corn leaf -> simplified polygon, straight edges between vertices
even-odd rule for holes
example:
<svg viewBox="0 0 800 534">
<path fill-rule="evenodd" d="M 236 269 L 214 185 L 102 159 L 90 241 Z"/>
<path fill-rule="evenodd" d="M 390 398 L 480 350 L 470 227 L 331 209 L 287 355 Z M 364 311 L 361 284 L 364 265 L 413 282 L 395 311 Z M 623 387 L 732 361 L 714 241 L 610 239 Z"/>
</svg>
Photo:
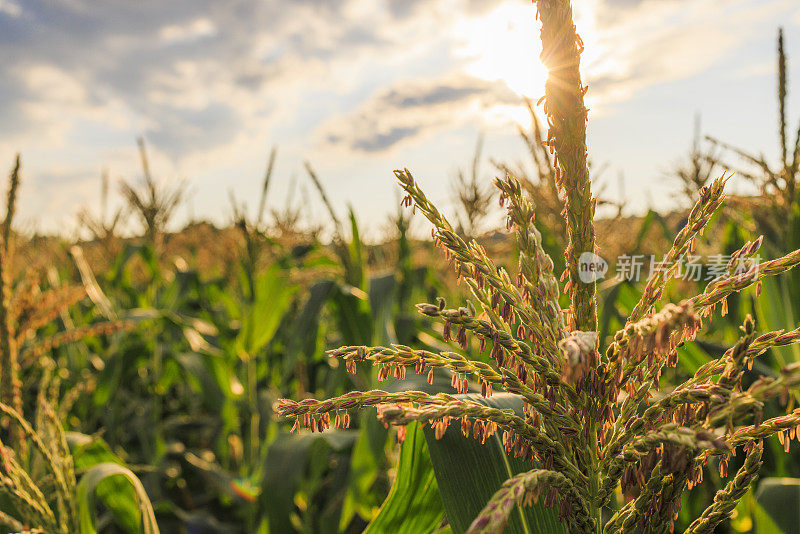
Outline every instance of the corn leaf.
<svg viewBox="0 0 800 534">
<path fill-rule="evenodd" d="M 402 445 L 397 467 L 397 475 L 387 498 L 381 507 L 379 512 L 366 529 L 364 534 L 401 533 L 427 534 L 436 531 L 444 516 L 444 511 L 435 477 L 428 452 L 424 433 L 415 422 L 407 427 L 405 440 Z"/>
<path fill-rule="evenodd" d="M 388 436 L 388 432 L 377 418 L 376 409 L 364 410 L 360 415 L 360 429 L 359 438 L 354 447 L 350 462 L 349 480 L 339 524 L 340 530 L 345 530 L 356 513 L 367 519 L 371 519 L 373 507 L 379 506 L 380 499 L 372 489 L 384 466 L 385 449 Z"/>
<path fill-rule="evenodd" d="M 796 533 L 800 522 L 800 479 L 792 478 L 765 478 L 759 485 L 756 495 L 755 525 L 757 534 L 785 534 Z"/>
<path fill-rule="evenodd" d="M 95 466 L 82 476 L 77 487 L 77 499 L 80 529 L 80 534 L 97 534 L 94 516 L 96 490 L 101 483 L 113 477 L 124 477 L 134 489 L 140 516 L 143 534 L 158 534 L 159 530 L 154 515 L 153 509 L 148 497 L 139 479 L 128 469 L 115 463 L 102 463 Z"/>
<path fill-rule="evenodd" d="M 270 446 L 266 455 L 262 471 L 261 491 L 259 499 L 259 506 L 266 516 L 269 524 L 269 532 L 290 532 L 295 531 L 290 518 L 295 507 L 294 500 L 307 471 L 313 446 L 328 447 L 335 451 L 341 451 L 352 446 L 359 433 L 355 431 L 338 430 L 319 434 L 281 434 Z"/>
<path fill-rule="evenodd" d="M 309 294 L 299 314 L 291 326 L 292 334 L 288 340 L 286 354 L 283 361 L 284 371 L 284 379 L 288 381 L 295 371 L 295 366 L 301 356 L 311 359 L 318 351 L 320 323 L 320 315 L 337 287 L 336 281 L 330 280 L 321 280 L 314 283 L 309 290 Z"/>
<path fill-rule="evenodd" d="M 762 296 L 756 302 L 757 323 L 762 331 L 768 331 L 782 329 L 793 329 L 798 325 L 792 308 L 794 300 L 787 286 L 788 282 L 784 277 L 768 277 L 763 280 Z M 782 367 L 795 361 L 800 361 L 800 348 L 795 344 L 782 347 L 774 347 L 770 350 L 776 357 L 778 365 Z"/>
<path fill-rule="evenodd" d="M 140 517 L 135 493 L 132 486 L 119 477 L 112 477 L 100 482 L 95 489 L 95 495 L 112 514 L 116 522 L 128 532 L 134 534 L 139 532 Z M 79 471 L 85 471 L 101 463 L 112 463 L 120 465 L 124 463 L 117 455 L 113 453 L 105 441 L 99 438 L 69 431 L 66 437 L 73 459 L 75 469 Z"/>
<path fill-rule="evenodd" d="M 474 519 L 504 482 L 513 475 L 530 470 L 533 466 L 505 454 L 501 441 L 501 436 L 497 434 L 487 439 L 485 444 L 462 435 L 458 424 L 451 424 L 444 436 L 436 441 L 430 426 L 424 430 L 433 468 L 448 521 L 454 534 L 465 532 Z M 546 509 L 541 502 L 526 508 L 517 507 L 510 517 L 506 533 L 540 533 L 545 534 L 566 533 L 566 529 L 558 521 L 554 510 Z M 496 394 L 486 400 L 478 394 L 468 394 L 463 396 L 486 405 L 502 409 L 511 408 L 521 415 L 523 402 L 520 397 L 508 394 Z"/>
<path fill-rule="evenodd" d="M 237 344 L 237 349 L 247 357 L 253 357 L 272 339 L 297 288 L 288 284 L 282 269 L 275 265 L 256 279 L 255 300 L 250 311 L 243 319 L 243 326 Z"/>
</svg>

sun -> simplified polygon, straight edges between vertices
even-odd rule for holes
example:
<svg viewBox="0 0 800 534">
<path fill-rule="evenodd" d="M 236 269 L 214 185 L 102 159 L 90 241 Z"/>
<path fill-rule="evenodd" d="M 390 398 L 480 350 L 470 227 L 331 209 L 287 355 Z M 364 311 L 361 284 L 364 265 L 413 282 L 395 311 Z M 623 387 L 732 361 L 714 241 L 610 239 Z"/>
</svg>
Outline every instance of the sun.
<svg viewBox="0 0 800 534">
<path fill-rule="evenodd" d="M 547 72 L 542 62 L 530 58 L 537 58 L 541 52 L 541 43 L 539 39 L 540 22 L 533 16 L 535 8 L 526 2 L 506 1 L 487 14 L 477 18 L 462 19 L 455 27 L 456 39 L 462 44 L 455 49 L 455 56 L 466 60 L 465 71 L 473 76 L 490 81 L 502 81 L 514 93 L 537 101 L 543 95 Z M 585 44 L 594 41 L 594 15 L 590 6 L 576 13 L 576 26 Z M 516 106 L 504 105 L 490 111 L 490 115 L 501 116 L 522 125 L 530 125 L 530 116 L 522 104 Z"/>
<path fill-rule="evenodd" d="M 467 73 L 488 80 L 502 80 L 512 90 L 522 96 L 534 97 L 543 93 L 547 73 L 540 61 L 530 61 L 530 57 L 538 57 L 541 47 L 538 37 L 539 30 L 537 21 L 531 16 L 533 11 L 529 5 L 516 2 L 507 2 L 502 4 L 488 14 L 478 19 L 465 19 L 457 28 L 457 35 L 463 44 L 455 53 L 468 60 Z"/>
</svg>

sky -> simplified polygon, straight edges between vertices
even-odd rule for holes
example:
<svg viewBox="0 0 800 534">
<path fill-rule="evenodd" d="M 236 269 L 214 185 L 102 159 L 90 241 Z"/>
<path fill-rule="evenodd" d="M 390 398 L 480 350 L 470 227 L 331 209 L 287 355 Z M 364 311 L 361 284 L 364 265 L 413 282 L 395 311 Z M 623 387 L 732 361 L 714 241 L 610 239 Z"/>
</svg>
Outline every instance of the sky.
<svg viewBox="0 0 800 534">
<path fill-rule="evenodd" d="M 154 176 L 168 184 L 186 183 L 191 193 L 174 224 L 193 219 L 229 222 L 232 196 L 255 210 L 270 148 L 277 145 L 278 155 L 268 200 L 269 209 L 279 209 L 289 201 L 304 206 L 310 219 L 323 223 L 327 217 L 304 171 L 302 162 L 309 161 L 324 183 L 335 209 L 343 216 L 351 205 L 367 235 L 378 236 L 400 199 L 391 170 L 408 167 L 432 200 L 452 209 L 451 182 L 458 169 L 469 166 L 478 136 L 485 136 L 481 177 L 488 183 L 494 173 L 488 159 L 528 162 L 516 128 L 531 125 L 522 98 L 540 99 L 546 73 L 539 61 L 539 26 L 529 0 L 143 0 L 0 0 L 0 170 L 10 169 L 16 152 L 22 153 L 23 175 L 19 212 L 22 225 L 45 232 L 73 233 L 80 208 L 99 209 L 100 173 L 105 167 L 113 179 L 142 180 L 135 138 L 146 139 Z M 698 113 L 703 132 L 774 159 L 778 152 L 775 42 L 778 26 L 784 26 L 788 58 L 790 130 L 795 130 L 800 110 L 800 50 L 800 4 L 795 0 L 575 0 L 576 24 L 585 45 L 582 66 L 589 116 L 588 139 L 590 159 L 603 171 L 596 181 L 607 197 L 625 200 L 628 214 L 678 206 L 678 184 L 667 175 L 689 150 Z M 735 179 L 730 191 L 746 190 Z"/>
</svg>

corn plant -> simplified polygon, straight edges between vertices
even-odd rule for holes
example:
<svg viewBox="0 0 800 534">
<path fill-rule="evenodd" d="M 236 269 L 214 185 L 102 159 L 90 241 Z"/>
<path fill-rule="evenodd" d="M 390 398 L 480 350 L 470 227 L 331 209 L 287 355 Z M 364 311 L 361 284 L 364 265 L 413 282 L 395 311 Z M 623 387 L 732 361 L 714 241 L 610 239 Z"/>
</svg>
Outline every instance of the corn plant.
<svg viewBox="0 0 800 534">
<path fill-rule="evenodd" d="M 685 198 L 693 198 L 697 195 L 701 188 L 711 182 L 715 176 L 720 165 L 718 148 L 710 151 L 704 150 L 702 146 L 701 123 L 699 114 L 695 118 L 695 129 L 692 144 L 686 160 L 675 165 L 670 174 L 678 178 L 682 187 L 681 195 Z"/>
<path fill-rule="evenodd" d="M 457 507 L 443 503 L 453 531 L 496 532 L 503 530 L 517 505 L 550 508 L 571 532 L 629 532 L 637 526 L 647 532 L 670 532 L 681 508 L 681 496 L 703 480 L 705 469 L 715 466 L 726 479 L 733 455 L 744 454 L 744 461 L 686 532 L 710 532 L 728 516 L 758 475 L 764 439 L 776 435 L 787 452 L 800 424 L 800 410 L 763 419 L 764 405 L 772 399 L 784 400 L 800 386 L 800 365 L 786 366 L 776 378 L 762 377 L 748 386 L 741 380 L 758 356 L 770 348 L 800 342 L 800 329 L 756 334 L 753 319 L 745 319 L 739 341 L 678 385 L 659 391 L 662 371 L 677 364 L 679 346 L 695 338 L 718 307 L 724 316 L 728 297 L 753 286 L 757 294 L 763 278 L 783 273 L 800 263 L 800 250 L 760 264 L 754 259 L 763 240 L 750 241 L 733 255 L 725 272 L 708 284 L 700 294 L 676 304 L 658 305 L 667 283 L 677 274 L 676 259 L 689 252 L 723 199 L 724 176 L 703 187 L 685 225 L 666 254 L 668 268 L 653 272 L 625 324 L 607 343 L 597 335 L 596 288 L 582 255 L 595 252 L 594 205 L 587 161 L 585 91 L 579 72 L 582 44 L 572 21 L 572 9 L 569 0 L 538 0 L 537 15 L 541 20 L 542 59 L 549 70 L 544 102 L 549 125 L 548 146 L 554 154 L 555 179 L 564 199 L 567 236 L 563 290 L 571 303 L 566 311 L 558 305 L 562 289 L 534 223 L 534 203 L 516 179 L 506 176 L 495 181 L 520 251 L 516 276 L 497 266 L 477 242 L 466 242 L 424 194 L 408 170 L 394 172 L 406 195 L 404 203 L 423 213 L 433 226 L 433 235 L 473 298 L 463 307 L 447 308 L 444 302 L 417 305 L 421 314 L 442 321 L 442 338 L 455 343 L 454 351 L 435 352 L 398 345 L 383 347 L 349 346 L 329 352 L 354 373 L 361 361 L 377 366 L 379 379 L 404 378 L 409 368 L 432 379 L 442 369 L 450 370 L 456 395 L 406 392 L 356 391 L 326 400 L 281 400 L 275 407 L 279 415 L 296 420 L 293 427 L 321 431 L 350 425 L 350 411 L 375 405 L 384 424 L 397 426 L 401 440 L 411 423 L 428 426 L 435 439 L 444 438 L 452 422 L 465 434 L 484 442 L 499 436 L 507 457 L 520 459 L 528 468 L 506 479 L 476 516 L 458 517 Z M 521 412 L 492 406 L 489 401 L 503 390 L 523 401 Z M 457 468 L 472 473 L 475 485 L 485 474 L 478 463 Z M 482 398 L 465 395 L 471 379 L 479 384 Z M 441 491 L 448 482 L 436 472 Z M 615 499 L 618 487 L 626 499 Z M 528 524 L 542 531 L 549 527 Z"/>
<path fill-rule="evenodd" d="M 64 415 L 53 400 L 58 396 L 60 381 L 50 379 L 56 364 L 49 356 L 57 347 L 73 344 L 85 338 L 114 332 L 126 328 L 123 322 L 109 321 L 52 333 L 51 323 L 64 316 L 64 310 L 86 297 L 83 288 L 70 286 L 58 287 L 43 291 L 37 279 L 38 274 L 30 270 L 22 281 L 14 284 L 11 272 L 14 254 L 12 225 L 20 179 L 20 160 L 18 156 L 9 180 L 6 216 L 3 224 L 0 248 L 0 326 L 2 338 L 0 368 L 3 384 L 0 412 L 6 430 L 0 440 L 0 527 L 14 532 L 95 533 L 95 501 L 98 497 L 105 502 L 110 488 L 117 490 L 116 507 L 125 502 L 133 509 L 132 525 L 148 534 L 158 533 L 152 507 L 139 479 L 110 452 L 91 460 L 71 450 L 61 419 Z M 35 388 L 35 415 L 32 420 L 25 417 L 25 392 Z M 74 387 L 68 397 L 81 393 L 81 387 Z M 93 441 L 89 436 L 75 435 L 87 441 Z M 66 397 L 64 407 L 75 399 Z M 120 476 L 127 481 L 121 484 Z"/>
<path fill-rule="evenodd" d="M 738 160 L 736 164 L 720 159 L 719 163 L 756 187 L 761 197 L 737 199 L 734 207 L 740 207 L 746 216 L 752 217 L 757 226 L 765 234 L 765 244 L 772 253 L 778 252 L 779 247 L 795 244 L 798 240 L 793 228 L 797 225 L 799 200 L 797 184 L 800 180 L 800 124 L 792 142 L 787 131 L 787 102 L 788 86 L 786 69 L 788 58 L 785 52 L 783 30 L 779 28 L 777 40 L 777 50 L 778 150 L 779 165 L 771 165 L 763 154 L 754 154 L 746 150 L 731 145 L 712 136 L 706 137 L 715 152 L 709 152 L 705 158 L 711 161 L 716 160 L 721 152 L 734 154 Z"/>
<path fill-rule="evenodd" d="M 78 215 L 78 221 L 81 226 L 90 232 L 92 239 L 100 243 L 106 255 L 113 256 L 119 252 L 119 237 L 117 234 L 120 226 L 124 225 L 125 211 L 120 207 L 109 218 L 108 214 L 109 184 L 109 177 L 108 173 L 105 169 L 101 175 L 101 195 L 100 210 L 99 214 L 95 215 L 88 209 L 82 209 Z"/>
<path fill-rule="evenodd" d="M 22 417 L 18 411 L 0 402 L 0 412 L 18 424 L 30 454 L 25 457 L 15 453 L 15 449 L 0 441 L 0 494 L 5 498 L 0 510 L 0 525 L 14 532 L 41 533 L 96 534 L 95 504 L 99 497 L 117 513 L 127 506 L 132 513 L 132 526 L 145 534 L 157 534 L 159 531 L 151 504 L 139 479 L 109 452 L 102 459 L 83 469 L 79 476 L 76 464 L 86 464 L 79 451 L 74 455 L 56 409 L 49 398 L 58 388 L 52 387 L 46 372 L 40 381 L 35 423 L 31 423 Z M 84 442 L 91 442 L 93 438 L 82 436 Z"/>
<path fill-rule="evenodd" d="M 139 137 L 138 144 L 144 179 L 144 191 L 140 191 L 133 185 L 124 181 L 120 184 L 121 191 L 131 210 L 140 220 L 145 231 L 146 240 L 158 251 L 162 248 L 165 230 L 175 211 L 185 199 L 187 193 L 186 184 L 182 183 L 172 188 L 158 184 L 153 177 L 151 172 L 144 139 Z"/>
<path fill-rule="evenodd" d="M 12 226 L 20 177 L 20 158 L 18 154 L 14 166 L 9 178 L 9 186 L 6 207 L 6 214 L 2 227 L 2 244 L 0 244 L 0 350 L 2 357 L 0 364 L 0 401 L 14 408 L 18 414 L 22 412 L 19 353 L 11 312 L 11 305 L 12 293 L 11 257 L 13 253 L 12 240 Z M 13 420 L 6 420 L 12 429 L 16 426 Z M 20 438 L 19 445 L 24 448 L 24 443 Z"/>
</svg>

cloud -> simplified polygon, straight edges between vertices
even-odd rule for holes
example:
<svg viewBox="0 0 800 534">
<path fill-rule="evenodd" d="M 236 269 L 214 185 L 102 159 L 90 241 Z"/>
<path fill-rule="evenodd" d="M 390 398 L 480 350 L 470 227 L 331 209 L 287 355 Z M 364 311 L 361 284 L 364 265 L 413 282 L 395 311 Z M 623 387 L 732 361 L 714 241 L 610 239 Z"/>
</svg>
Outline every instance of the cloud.
<svg viewBox="0 0 800 534">
<path fill-rule="evenodd" d="M 110 0 L 99 4 L 91 0 L 28 0 L 22 9 L 18 0 L 0 0 L 0 116 L 19 126 L 12 132 L 3 132 L 1 141 L 16 143 L 29 150 L 55 141 L 68 142 L 64 136 L 79 122 L 91 122 L 117 132 L 139 127 L 128 135 L 142 134 L 158 142 L 158 148 L 177 161 L 214 147 L 236 130 L 268 129 L 275 124 L 269 120 L 276 111 L 286 113 L 288 102 L 295 104 L 300 93 L 323 89 L 344 90 L 369 71 L 366 65 L 416 53 L 445 38 L 454 13 L 471 16 L 497 5 L 502 0 L 403 0 L 298 0 L 294 2 L 243 0 L 221 3 L 210 0 L 174 0 L 133 5 L 125 0 Z M 68 105 L 52 90 L 49 95 L 20 85 L 47 67 L 69 81 L 70 91 L 76 86 L 83 90 L 82 98 L 70 100 L 68 112 L 59 114 L 57 109 Z M 113 106 L 120 116 L 108 125 L 97 110 Z"/>
<path fill-rule="evenodd" d="M 447 54 L 447 29 L 455 13 L 475 13 L 496 2 L 468 0 L 417 1 L 406 11 L 397 2 L 366 0 L 234 0 L 222 3 L 211 0 L 178 0 L 132 4 L 126 0 L 25 0 L 0 0 L 0 125 L 0 158 L 5 160 L 21 149 L 26 160 L 30 183 L 55 182 L 61 172 L 65 183 L 74 183 L 75 176 L 95 177 L 100 167 L 109 164 L 117 174 L 132 175 L 138 172 L 133 146 L 134 138 L 141 133 L 148 139 L 153 161 L 172 171 L 200 169 L 207 175 L 233 165 L 251 164 L 259 144 L 279 139 L 281 146 L 297 152 L 309 145 L 307 133 L 334 113 L 357 104 L 347 91 L 368 93 L 407 74 L 412 63 L 422 61 L 433 46 L 441 46 L 442 58 Z M 361 151 L 372 152 L 418 134 L 418 126 L 400 123 L 356 144 Z M 65 215 L 62 205 L 49 210 L 35 209 L 52 217 Z M 451 100 L 457 96 L 433 93 L 429 98 Z M 37 166 L 34 161 L 64 163 L 56 167 Z M 373 75 L 375 64 L 385 68 L 385 75 Z M 274 134 L 291 128 L 290 138 Z"/>
<path fill-rule="evenodd" d="M 22 12 L 21 8 L 15 1 L 9 0 L 0 0 L 0 16 L 6 15 L 12 18 L 18 18 Z"/>
<path fill-rule="evenodd" d="M 451 14 L 456 13 L 475 15 L 481 14 L 494 8 L 502 2 L 502 0 L 464 0 L 452 2 L 448 2 L 425 0 L 386 0 L 386 5 L 389 11 L 395 19 L 402 19 L 411 17 L 415 15 L 419 15 L 427 8 L 427 16 L 436 11 L 447 11 Z"/>
<path fill-rule="evenodd" d="M 420 137 L 440 129 L 456 127 L 471 119 L 480 119 L 483 113 L 497 106 L 519 105 L 521 99 L 502 82 L 491 82 L 461 73 L 454 73 L 443 77 L 402 82 L 379 91 L 349 115 L 334 118 L 321 125 L 318 135 L 331 148 L 343 148 L 355 152 L 379 152 L 387 150 L 401 142 Z"/>
<path fill-rule="evenodd" d="M 334 149 L 343 155 L 331 164 L 359 166 L 359 157 L 377 157 L 442 132 L 507 118 L 519 106 L 521 93 L 538 99 L 543 73 L 537 69 L 538 29 L 529 0 L 232 0 L 178 0 L 132 3 L 128 0 L 0 0 L 0 141 L 0 159 L 20 148 L 28 161 L 65 162 L 60 167 L 28 167 L 54 182 L 62 172 L 66 184 L 75 176 L 95 177 L 99 168 L 109 162 L 117 173 L 133 175 L 136 171 L 134 136 L 144 133 L 159 168 L 201 176 L 209 184 L 218 184 L 216 175 L 235 176 L 246 164 L 261 168 L 265 143 L 279 142 L 282 152 L 300 156 L 311 150 Z M 583 63 L 593 116 L 648 86 L 697 74 L 743 45 L 756 30 L 747 22 L 768 16 L 778 4 L 788 5 L 788 17 L 797 16 L 791 0 L 605 0 L 575 3 L 579 29 L 587 45 Z"/>
<path fill-rule="evenodd" d="M 213 22 L 204 17 L 195 20 L 185 25 L 171 25 L 163 26 L 159 31 L 159 35 L 162 40 L 171 43 L 183 41 L 190 41 L 207 37 L 211 37 L 217 33 L 217 29 Z"/>
<path fill-rule="evenodd" d="M 399 127 L 393 127 L 387 132 L 377 132 L 372 136 L 364 136 L 353 138 L 349 141 L 352 149 L 359 151 L 370 152 L 376 152 L 388 149 L 400 142 L 406 139 L 411 138 L 419 134 L 422 129 L 422 126 L 409 126 Z M 337 142 L 337 137 L 333 135 L 328 138 L 332 142 Z M 345 140 L 339 137 L 339 140 L 343 141 Z"/>
<path fill-rule="evenodd" d="M 350 14 L 358 0 L 284 2 L 277 0 L 262 2 L 240 0 L 223 5 L 209 0 L 176 0 L 135 6 L 122 0 L 99 3 L 88 0 L 53 1 L 33 0 L 22 10 L 11 0 L 0 1 L 0 117 L 13 117 L 20 128 L 14 135 L 49 132 L 48 139 L 69 131 L 41 108 L 53 109 L 63 98 L 60 88 L 45 96 L 35 88 L 19 87 L 43 69 L 57 71 L 70 81 L 66 89 L 82 88 L 81 98 L 69 100 L 70 117 L 96 121 L 93 110 L 114 101 L 122 101 L 129 114 L 139 118 L 146 136 L 159 139 L 159 148 L 177 159 L 211 147 L 236 128 L 251 128 L 255 119 L 263 122 L 283 95 L 341 61 L 365 51 L 390 45 L 369 22 Z"/>
<path fill-rule="evenodd" d="M 786 1 L 776 0 L 763 2 L 716 0 L 697 0 L 693 2 L 682 0 L 607 0 L 592 14 L 596 23 L 590 35 L 591 43 L 587 46 L 588 56 L 584 58 L 586 77 L 590 87 L 589 97 L 602 104 L 622 101 L 648 86 L 683 79 L 697 74 L 709 68 L 754 38 L 755 23 L 786 9 Z M 744 31 L 730 31 L 740 27 Z"/>
</svg>

